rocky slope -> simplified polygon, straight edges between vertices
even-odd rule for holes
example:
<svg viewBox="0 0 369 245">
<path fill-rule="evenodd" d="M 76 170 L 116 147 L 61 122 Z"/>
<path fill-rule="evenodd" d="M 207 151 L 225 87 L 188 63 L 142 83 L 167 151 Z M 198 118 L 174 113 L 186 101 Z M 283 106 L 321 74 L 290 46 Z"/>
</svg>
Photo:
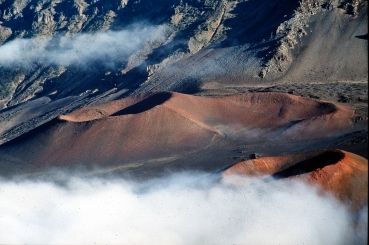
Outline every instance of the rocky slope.
<svg viewBox="0 0 369 245">
<path fill-rule="evenodd" d="M 236 85 L 248 85 L 252 82 L 261 83 L 278 79 L 285 81 L 301 82 L 354 80 L 360 82 L 367 80 L 367 1 L 332 1 L 314 0 L 294 1 L 290 0 L 278 1 L 231 1 L 225 0 L 181 1 L 177 0 L 165 1 L 71 1 L 50 0 L 46 1 L 12 0 L 1 0 L 0 5 L 0 37 L 2 58 L 0 58 L 1 104 L 3 108 L 43 96 L 48 96 L 53 100 L 92 91 L 105 92 L 115 88 L 119 90 L 128 89 L 128 93 L 142 92 L 154 89 L 171 90 L 188 93 L 194 93 L 200 90 L 217 89 Z M 109 31 L 117 33 L 124 31 L 133 32 L 137 39 L 129 40 L 126 36 L 112 35 L 117 42 L 135 42 L 136 46 L 128 51 L 126 46 L 119 46 L 115 52 L 122 55 L 98 54 L 102 46 L 115 44 L 103 42 L 96 46 L 86 40 L 99 40 L 98 36 L 93 34 Z M 61 62 L 59 57 L 53 51 L 70 56 L 66 49 L 72 49 L 76 53 L 83 45 L 90 46 L 88 51 L 99 58 L 92 58 L 77 54 L 80 58 L 67 62 Z M 154 26 L 154 30 L 136 32 L 143 27 Z M 78 40 L 80 33 L 91 34 L 82 40 Z M 17 40 L 27 40 L 32 43 L 17 43 Z M 52 58 L 45 58 L 44 54 L 49 52 Z M 66 40 L 73 40 L 65 47 Z M 36 49 L 37 56 L 31 51 Z"/>
<path fill-rule="evenodd" d="M 365 122 L 367 118 L 367 74 L 368 70 L 367 41 L 367 0 L 282 0 L 278 1 L 208 0 L 135 1 L 127 0 L 118 1 L 0 0 L 0 6 L 0 126 L 0 139 L 2 143 L 9 141 L 58 116 L 83 107 L 153 90 L 167 90 L 209 96 L 260 91 L 271 91 L 282 92 L 329 101 L 350 104 L 356 111 L 355 120 Z"/>
</svg>

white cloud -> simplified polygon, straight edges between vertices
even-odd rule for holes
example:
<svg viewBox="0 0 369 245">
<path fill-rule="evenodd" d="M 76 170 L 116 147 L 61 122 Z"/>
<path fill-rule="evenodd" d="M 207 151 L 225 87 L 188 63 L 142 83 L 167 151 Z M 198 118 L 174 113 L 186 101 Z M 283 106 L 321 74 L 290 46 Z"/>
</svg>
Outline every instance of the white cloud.
<svg viewBox="0 0 369 245">
<path fill-rule="evenodd" d="M 67 65 L 76 64 L 88 66 L 87 62 L 94 61 L 102 62 L 101 65 L 112 66 L 117 62 L 122 62 L 127 60 L 129 55 L 141 48 L 148 42 L 162 42 L 165 40 L 169 27 L 164 25 L 160 26 L 154 26 L 146 24 L 136 24 L 126 29 L 119 31 L 111 31 L 89 34 L 78 34 L 72 38 L 63 36 L 49 37 L 40 37 L 29 39 L 17 39 L 0 46 L 0 66 L 18 66 L 29 67 L 35 62 L 45 65 L 51 64 L 58 65 Z"/>
<path fill-rule="evenodd" d="M 236 187 L 226 183 L 210 182 L 194 185 L 195 180 L 202 176 L 186 173 L 140 183 L 117 178 L 82 178 L 74 174 L 60 182 L 24 180 L 20 181 L 0 180 L 1 201 L 0 206 L 0 243 L 78 244 L 76 243 L 121 244 L 346 244 L 352 231 L 351 217 L 347 209 L 332 198 L 319 196 L 315 189 L 298 182 L 254 182 L 246 186 Z"/>
</svg>

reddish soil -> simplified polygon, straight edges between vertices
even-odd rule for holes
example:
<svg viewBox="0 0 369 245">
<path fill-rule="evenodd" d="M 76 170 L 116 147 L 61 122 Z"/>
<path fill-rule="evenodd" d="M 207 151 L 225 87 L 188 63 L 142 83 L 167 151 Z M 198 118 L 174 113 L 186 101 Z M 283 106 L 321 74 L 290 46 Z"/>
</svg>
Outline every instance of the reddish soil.
<svg viewBox="0 0 369 245">
<path fill-rule="evenodd" d="M 335 196 L 342 201 L 350 203 L 354 209 L 359 209 L 368 204 L 368 160 L 355 154 L 340 150 L 322 150 L 296 154 L 271 157 L 264 157 L 240 162 L 227 169 L 223 174 L 223 178 L 232 181 L 233 176 L 238 176 L 261 177 L 272 176 L 277 178 L 286 180 L 291 179 L 301 179 L 311 184 L 316 184 L 320 186 L 322 191 L 327 191 Z M 242 181 L 242 179 L 237 178 L 237 181 Z"/>
<path fill-rule="evenodd" d="M 94 106 L 86 107 L 67 115 L 60 115 L 60 119 L 69 122 L 63 131 L 52 137 L 57 141 L 52 141 L 40 158 L 36 159 L 36 163 L 55 162 L 70 162 L 77 159 L 84 162 L 88 161 L 106 164 L 129 160 L 153 158 L 158 158 L 170 155 L 181 155 L 208 147 L 221 137 L 242 133 L 242 137 L 269 137 L 274 134 L 280 138 L 305 139 L 320 138 L 343 131 L 351 126 L 350 119 L 355 112 L 350 108 L 320 101 L 281 93 L 249 93 L 219 98 L 208 98 L 168 92 L 150 92 Z M 68 142 L 63 145 L 54 142 Z"/>
<path fill-rule="evenodd" d="M 194 96 L 170 92 L 150 92 L 95 106 L 86 107 L 67 115 L 62 115 L 58 118 L 71 122 L 84 122 L 104 118 L 118 117 L 127 118 L 127 115 L 149 114 L 151 110 L 155 108 L 155 112 L 164 110 L 169 111 L 173 114 L 183 115 L 183 119 L 187 119 L 211 131 L 217 132 L 217 126 L 225 128 L 234 133 L 247 129 L 257 129 L 261 132 L 272 131 L 279 131 L 282 137 L 297 139 L 305 139 L 320 138 L 341 132 L 351 126 L 351 119 L 354 114 L 354 110 L 348 107 L 343 106 L 317 100 L 287 94 L 270 92 L 262 93 L 249 93 L 217 98 L 210 98 Z M 176 123 L 176 120 L 168 118 L 166 124 Z"/>
<path fill-rule="evenodd" d="M 231 164 L 225 160 L 229 157 L 220 158 L 236 147 L 235 142 L 256 142 L 262 146 L 263 141 L 274 142 L 296 140 L 322 139 L 334 135 L 339 135 L 352 128 L 352 118 L 355 111 L 348 107 L 287 94 L 269 92 L 247 93 L 217 98 L 201 97 L 169 92 L 149 92 L 122 99 L 83 108 L 66 115 L 59 116 L 59 120 L 39 128 L 19 139 L 0 147 L 0 152 L 5 160 L 5 168 L 20 166 L 25 163 L 40 167 L 73 165 L 78 164 L 102 166 L 146 165 L 154 168 L 159 166 L 158 159 L 178 159 L 178 166 L 205 164 L 211 157 L 213 168 L 209 165 L 206 169 L 219 170 Z M 17 163 L 9 166 L 9 162 Z M 214 161 L 220 162 L 217 166 Z"/>
</svg>

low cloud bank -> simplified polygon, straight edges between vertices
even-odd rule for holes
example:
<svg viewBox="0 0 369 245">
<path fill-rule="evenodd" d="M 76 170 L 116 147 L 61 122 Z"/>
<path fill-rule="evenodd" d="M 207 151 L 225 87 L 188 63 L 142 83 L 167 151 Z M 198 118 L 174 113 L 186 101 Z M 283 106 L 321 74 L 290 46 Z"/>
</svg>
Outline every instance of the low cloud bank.
<svg viewBox="0 0 369 245">
<path fill-rule="evenodd" d="M 347 209 L 331 197 L 318 195 L 316 189 L 299 182 L 292 181 L 287 183 L 278 181 L 260 182 L 244 179 L 245 186 L 235 186 L 225 182 L 196 181 L 205 175 L 190 173 L 182 173 L 142 183 L 116 178 L 82 178 L 74 173 L 60 181 L 61 175 L 54 176 L 60 180 L 55 182 L 42 180 L 34 181 L 28 180 L 20 181 L 0 180 L 1 201 L 0 206 L 0 243 L 75 244 L 79 243 L 120 244 L 325 244 L 347 244 L 352 241 L 365 244 L 367 239 L 365 218 L 367 214 L 367 209 L 362 212 L 362 233 L 357 234 L 352 228 L 352 216 Z"/>
<path fill-rule="evenodd" d="M 15 66 L 30 67 L 35 63 L 45 65 L 64 65 L 64 66 L 76 64 L 87 67 L 89 62 L 99 62 L 103 65 L 108 66 L 114 66 L 117 61 L 122 62 L 127 60 L 129 55 L 143 47 L 144 44 L 150 42 L 155 44 L 163 42 L 170 31 L 169 27 L 164 25 L 160 26 L 154 26 L 146 24 L 136 24 L 126 29 L 119 31 L 111 31 L 89 34 L 78 34 L 73 37 L 58 36 L 54 37 L 40 37 L 29 39 L 17 39 L 0 46 L 0 66 L 11 67 Z"/>
</svg>

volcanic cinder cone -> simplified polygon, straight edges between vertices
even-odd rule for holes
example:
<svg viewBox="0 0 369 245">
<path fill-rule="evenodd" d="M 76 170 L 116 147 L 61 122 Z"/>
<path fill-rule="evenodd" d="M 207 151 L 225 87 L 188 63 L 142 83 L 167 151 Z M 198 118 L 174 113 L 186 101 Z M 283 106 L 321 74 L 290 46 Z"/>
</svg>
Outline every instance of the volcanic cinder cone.
<svg viewBox="0 0 369 245">
<path fill-rule="evenodd" d="M 329 192 L 345 203 L 349 203 L 353 209 L 357 210 L 368 205 L 368 160 L 355 154 L 340 150 L 322 150 L 289 155 L 265 157 L 240 162 L 227 169 L 222 175 L 224 179 L 231 181 L 236 180 L 239 184 L 242 179 L 237 177 L 242 176 L 262 178 L 272 176 L 278 179 L 288 180 L 291 179 L 300 179 L 314 185 L 320 186 L 321 190 Z"/>
<path fill-rule="evenodd" d="M 283 140 L 293 139 L 297 140 L 316 139 L 340 134 L 351 128 L 351 122 L 354 112 L 351 108 L 320 101 L 287 94 L 275 93 L 247 93 L 225 97 L 213 98 L 201 97 L 169 92 L 149 92 L 138 95 L 98 105 L 89 106 L 65 115 L 61 115 L 58 120 L 40 130 L 35 131 L 16 143 L 8 142 L 0 151 L 6 159 L 15 159 L 20 163 L 30 163 L 39 167 L 80 164 L 86 164 L 104 166 L 114 166 L 129 162 L 142 161 L 146 163 L 154 159 L 177 158 L 182 158 L 190 154 L 211 148 L 218 154 L 221 149 L 212 147 L 220 142 L 232 142 L 235 138 L 242 140 L 278 139 Z"/>
</svg>

